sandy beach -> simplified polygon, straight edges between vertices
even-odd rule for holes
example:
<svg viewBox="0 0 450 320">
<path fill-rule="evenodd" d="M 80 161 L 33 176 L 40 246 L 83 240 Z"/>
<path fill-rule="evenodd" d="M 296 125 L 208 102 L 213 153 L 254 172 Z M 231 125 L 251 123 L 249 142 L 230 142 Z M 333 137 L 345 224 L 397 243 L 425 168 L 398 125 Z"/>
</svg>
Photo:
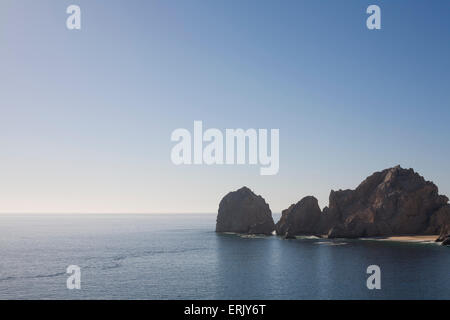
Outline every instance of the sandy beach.
<svg viewBox="0 0 450 320">
<path fill-rule="evenodd" d="M 379 240 L 392 241 L 411 242 L 420 242 L 418 243 L 425 242 L 433 242 L 440 236 L 438 235 L 417 235 L 415 236 L 396 236 L 381 238 L 379 238 Z"/>
</svg>

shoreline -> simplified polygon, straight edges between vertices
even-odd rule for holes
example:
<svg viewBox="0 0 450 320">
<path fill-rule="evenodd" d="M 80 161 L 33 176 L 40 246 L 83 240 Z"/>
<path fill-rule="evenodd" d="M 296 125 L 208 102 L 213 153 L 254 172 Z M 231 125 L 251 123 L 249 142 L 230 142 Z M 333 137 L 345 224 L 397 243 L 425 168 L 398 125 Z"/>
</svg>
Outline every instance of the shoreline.
<svg viewBox="0 0 450 320">
<path fill-rule="evenodd" d="M 351 238 L 328 238 L 327 235 L 313 236 L 296 236 L 295 239 L 315 239 L 320 240 L 318 239 L 329 240 L 359 240 L 382 241 L 400 242 L 415 243 L 437 243 L 436 240 L 440 236 L 437 234 L 435 235 L 407 235 L 397 236 L 375 237 Z"/>
<path fill-rule="evenodd" d="M 437 242 L 434 240 L 438 239 L 439 235 L 411 235 L 409 236 L 393 236 L 385 237 L 363 238 L 359 238 L 362 240 L 370 240 L 387 241 L 397 242 L 418 243 L 433 243 Z"/>
<path fill-rule="evenodd" d="M 329 238 L 325 235 L 316 236 L 312 235 L 304 236 L 295 236 L 295 240 L 320 240 L 343 241 L 347 240 L 386 241 L 392 242 L 415 243 L 439 243 L 435 241 L 440 236 L 437 234 L 435 235 L 406 235 L 398 236 L 376 237 L 350 238 Z M 272 237 L 268 235 L 244 234 L 229 232 L 222 232 L 222 234 L 236 235 L 245 238 L 265 238 Z M 276 237 L 283 238 L 274 234 L 272 234 Z"/>
</svg>

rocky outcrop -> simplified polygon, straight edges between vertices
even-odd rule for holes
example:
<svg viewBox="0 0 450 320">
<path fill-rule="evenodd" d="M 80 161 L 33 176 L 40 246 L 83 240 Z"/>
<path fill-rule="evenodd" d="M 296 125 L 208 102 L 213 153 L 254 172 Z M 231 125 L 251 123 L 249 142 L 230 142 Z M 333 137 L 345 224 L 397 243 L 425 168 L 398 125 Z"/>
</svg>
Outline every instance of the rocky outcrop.
<svg viewBox="0 0 450 320">
<path fill-rule="evenodd" d="M 289 208 L 282 211 L 282 215 L 276 226 L 276 234 L 285 236 L 287 238 L 293 238 L 297 235 L 314 235 L 321 234 L 320 229 L 320 225 L 321 211 L 318 204 L 318 200 L 314 196 L 309 196 L 304 198 L 297 203 L 290 206 Z"/>
<path fill-rule="evenodd" d="M 372 174 L 354 190 L 331 192 L 329 210 L 331 215 L 335 216 L 340 223 L 330 229 L 328 234 L 329 238 L 344 237 L 364 237 L 402 235 L 437 234 L 440 228 L 439 221 L 448 218 L 448 212 L 441 211 L 447 204 L 448 198 L 438 194 L 438 187 L 410 169 L 403 169 L 398 166 Z"/>
<path fill-rule="evenodd" d="M 216 224 L 216 232 L 232 232 L 246 234 L 258 234 L 271 235 L 275 228 L 275 226 L 269 206 L 261 196 L 254 194 L 248 187 L 243 187 L 236 191 L 228 193 L 220 202 Z"/>
<path fill-rule="evenodd" d="M 442 245 L 450 245 L 450 224 L 447 224 L 441 228 L 441 231 L 439 236 L 436 242 L 441 242 Z"/>
<path fill-rule="evenodd" d="M 412 169 L 404 169 L 398 166 L 372 174 L 366 179 L 354 190 L 347 190 L 331 191 L 329 198 L 329 205 L 321 212 L 314 197 L 306 197 L 296 204 L 283 211 L 282 216 L 276 227 L 277 234 L 285 236 L 319 234 L 327 234 L 329 238 L 351 238 L 402 235 L 413 235 L 438 234 L 443 225 L 450 224 L 450 207 L 447 196 L 439 195 L 437 186 L 431 182 L 427 181 Z"/>
<path fill-rule="evenodd" d="M 426 231 L 427 234 L 439 234 L 443 227 L 448 226 L 450 226 L 450 205 L 446 204 L 448 205 L 446 205 L 442 207 L 434 213 L 432 215 L 429 222 L 429 225 Z"/>
</svg>

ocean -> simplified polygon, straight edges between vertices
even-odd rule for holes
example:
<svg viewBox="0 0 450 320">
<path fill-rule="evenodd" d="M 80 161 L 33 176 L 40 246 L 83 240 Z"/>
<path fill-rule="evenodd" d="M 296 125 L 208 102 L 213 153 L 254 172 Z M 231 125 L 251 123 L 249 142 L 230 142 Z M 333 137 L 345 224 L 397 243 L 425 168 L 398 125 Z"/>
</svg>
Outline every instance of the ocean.
<svg viewBox="0 0 450 320">
<path fill-rule="evenodd" d="M 284 240 L 275 236 L 270 237 L 244 236 L 214 233 L 216 214 L 162 214 L 66 215 L 9 214 L 0 216 L 0 299 L 450 299 L 450 248 L 431 243 L 410 243 L 369 240 L 332 240 L 316 239 Z M 79 266 L 81 274 L 81 289 L 67 290 L 66 282 L 69 276 L 65 271 L 69 265 Z M 369 290 L 366 285 L 369 265 L 378 265 L 381 271 L 381 289 Z M 273 215 L 276 222 L 280 215 Z"/>
</svg>

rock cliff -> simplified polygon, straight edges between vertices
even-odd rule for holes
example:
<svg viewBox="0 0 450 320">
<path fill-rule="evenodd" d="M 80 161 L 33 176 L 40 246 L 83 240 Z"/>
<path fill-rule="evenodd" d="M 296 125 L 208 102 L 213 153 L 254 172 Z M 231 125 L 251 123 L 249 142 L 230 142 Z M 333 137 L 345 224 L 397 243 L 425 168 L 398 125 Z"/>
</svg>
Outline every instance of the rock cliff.
<svg viewBox="0 0 450 320">
<path fill-rule="evenodd" d="M 216 224 L 216 232 L 231 232 L 247 234 L 258 234 L 271 235 L 275 228 L 275 226 L 269 206 L 261 196 L 257 196 L 248 187 L 243 187 L 236 191 L 228 193 L 220 202 Z"/>
<path fill-rule="evenodd" d="M 440 242 L 441 242 L 442 245 L 450 245 L 450 224 L 447 224 L 441 228 L 441 231 L 439 236 L 437 240 L 435 241 Z"/>
<path fill-rule="evenodd" d="M 297 203 L 290 206 L 289 208 L 282 211 L 282 215 L 276 226 L 276 231 L 278 235 L 282 235 L 288 238 L 292 238 L 298 235 L 316 235 L 321 234 L 320 226 L 321 212 L 316 198 L 312 196 L 309 196 L 304 198 Z"/>
<path fill-rule="evenodd" d="M 450 224 L 450 208 L 447 196 L 439 195 L 437 186 L 433 183 L 426 180 L 412 169 L 404 169 L 399 166 L 371 174 L 354 190 L 347 190 L 331 191 L 329 198 L 329 206 L 320 211 L 315 198 L 310 196 L 303 199 L 282 212 L 282 217 L 276 227 L 277 234 L 290 237 L 296 235 L 327 234 L 329 238 L 350 238 L 384 236 L 438 234 L 445 225 Z"/>
</svg>

